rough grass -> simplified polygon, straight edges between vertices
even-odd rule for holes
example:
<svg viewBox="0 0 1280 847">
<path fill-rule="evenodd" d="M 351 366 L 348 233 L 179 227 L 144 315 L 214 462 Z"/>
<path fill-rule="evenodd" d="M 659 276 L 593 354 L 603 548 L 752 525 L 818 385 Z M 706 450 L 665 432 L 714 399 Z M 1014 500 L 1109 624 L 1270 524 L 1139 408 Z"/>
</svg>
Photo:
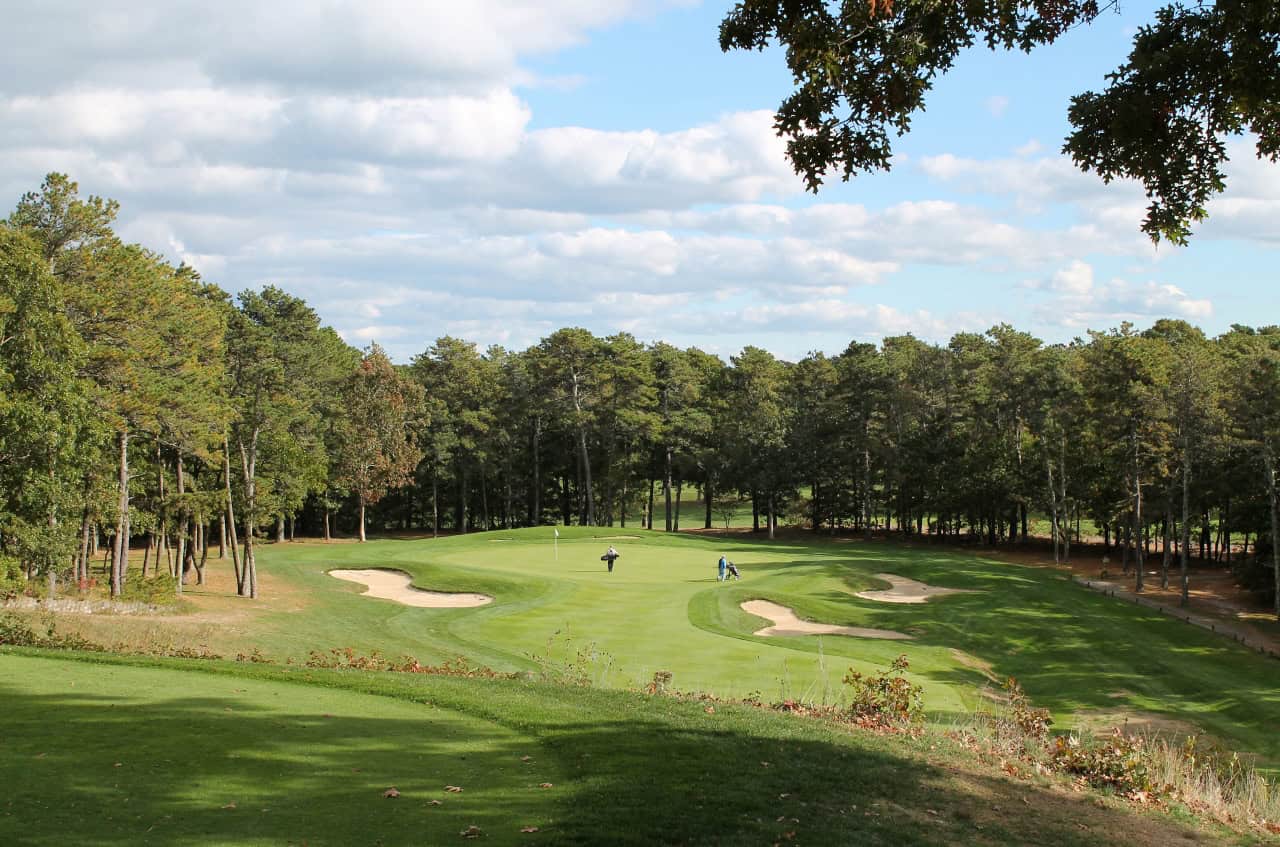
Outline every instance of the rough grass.
<svg viewBox="0 0 1280 847">
<path fill-rule="evenodd" d="M 1070 792 L 1048 782 L 1014 782 L 973 764 L 971 757 L 931 742 L 840 731 L 820 722 L 745 707 L 618 692 L 522 682 L 325 671 L 224 663 L 58 655 L 0 649 L 0 686 L 6 713 L 0 728 L 0 844 L 412 844 L 457 842 L 472 825 L 494 844 L 767 844 L 771 843 L 921 845 L 967 844 L 1158 845 L 1244 839 Z M 402 793 L 394 800 L 382 796 L 391 785 Z"/>
</svg>

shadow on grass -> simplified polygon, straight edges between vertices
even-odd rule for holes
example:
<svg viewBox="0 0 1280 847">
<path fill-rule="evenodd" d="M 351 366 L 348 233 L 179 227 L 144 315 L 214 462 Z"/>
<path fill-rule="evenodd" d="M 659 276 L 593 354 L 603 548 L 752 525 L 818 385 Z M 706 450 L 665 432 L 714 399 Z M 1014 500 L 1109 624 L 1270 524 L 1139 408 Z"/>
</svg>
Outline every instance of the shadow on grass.
<svg viewBox="0 0 1280 847">
<path fill-rule="evenodd" d="M 18 684 L 0 689 L 5 706 L 0 777 L 7 790 L 0 811 L 0 842 L 7 844 L 432 844 L 456 842 L 466 826 L 480 826 L 486 843 L 605 844 L 765 844 L 769 843 L 935 845 L 962 843 L 1156 844 L 1181 832 L 1170 821 L 1141 821 L 1123 810 L 1101 809 L 1038 787 L 927 762 L 901 739 L 844 733 L 813 721 L 724 704 L 717 713 L 697 702 L 523 683 L 317 672 L 308 675 L 326 687 L 436 701 L 465 714 L 419 705 L 420 717 L 323 714 L 308 706 L 308 688 L 277 684 L 280 705 L 249 707 L 237 696 L 99 697 L 87 691 L 32 694 Z M 211 673 L 172 671 L 176 688 L 233 687 L 244 674 L 266 682 L 283 680 L 283 670 L 227 668 Z M 396 800 L 381 796 L 391 784 L 402 792 Z M 101 671 L 127 678 L 129 668 Z M 463 793 L 447 793 L 446 784 L 463 786 Z"/>
</svg>

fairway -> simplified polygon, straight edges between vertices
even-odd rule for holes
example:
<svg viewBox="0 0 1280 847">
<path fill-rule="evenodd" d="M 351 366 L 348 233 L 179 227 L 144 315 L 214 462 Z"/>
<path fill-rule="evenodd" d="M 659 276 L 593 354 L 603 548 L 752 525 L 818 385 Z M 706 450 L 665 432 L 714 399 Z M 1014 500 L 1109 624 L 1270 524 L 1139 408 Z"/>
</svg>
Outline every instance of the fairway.
<svg viewBox="0 0 1280 847">
<path fill-rule="evenodd" d="M 287 602 L 238 620 L 214 646 L 259 645 L 268 656 L 304 658 L 309 650 L 341 647 L 437 662 L 459 656 L 505 671 L 571 670 L 595 685 L 637 689 L 660 670 L 671 671 L 675 688 L 724 696 L 839 701 L 841 678 L 850 666 L 864 671 L 885 666 L 901 652 L 910 657 L 912 676 L 926 688 L 925 704 L 933 722 L 945 724 L 969 712 L 1008 676 L 1017 676 L 1037 704 L 1052 709 L 1059 727 L 1131 720 L 1131 729 L 1150 719 L 1210 733 L 1235 749 L 1257 754 L 1268 768 L 1280 761 L 1280 743 L 1270 729 L 1280 724 L 1277 663 L 1183 622 L 1079 588 L 1054 571 L 989 561 L 967 553 L 887 543 L 769 541 L 563 527 L 557 547 L 548 528 L 491 533 L 435 540 L 386 540 L 362 544 L 283 544 L 262 550 L 263 567 Z M 334 579 L 328 569 L 393 568 L 411 574 L 417 588 L 490 595 L 495 602 L 472 609 L 425 609 L 361 595 L 363 586 Z M 771 622 L 744 612 L 739 604 L 757 598 L 786 606 L 810 622 L 896 631 L 912 636 L 906 641 L 830 636 L 754 636 Z M 854 596 L 861 591 L 890 587 L 874 574 L 892 574 L 936 587 L 971 590 L 912 604 L 878 602 Z M 718 583 L 715 562 L 722 551 L 740 566 L 743 581 Z M 610 574 L 598 556 L 612 543 L 623 555 Z"/>
<path fill-rule="evenodd" d="M 6 786 L 6 805 L 0 817 L 0 844 L 184 843 L 294 844 L 442 843 L 472 824 L 493 831 L 547 823 L 549 800 L 538 784 L 559 781 L 559 770 L 533 739 L 490 721 L 423 704 L 329 688 L 151 668 L 89 664 L 31 657 L 0 656 L 0 694 L 7 715 L 0 741 L 0 782 Z M 394 801 L 382 795 L 391 786 L 401 793 Z M 460 794 L 446 791 L 447 784 L 465 788 Z"/>
<path fill-rule="evenodd" d="M 975 844 L 1160 845 L 1206 836 L 1174 820 L 1138 815 L 1120 805 L 1086 801 L 1060 788 L 1003 779 L 964 756 L 907 738 L 843 731 L 815 721 L 727 703 L 709 711 L 702 702 L 518 681 L 321 671 L 233 663 L 54 655 L 0 649 L 0 694 L 8 709 L 0 733 L 0 843 L 8 845 L 375 845 L 471 843 L 500 844 L 810 844 L 929 845 Z M 1030 802 L 1036 814 L 1008 814 Z"/>
</svg>

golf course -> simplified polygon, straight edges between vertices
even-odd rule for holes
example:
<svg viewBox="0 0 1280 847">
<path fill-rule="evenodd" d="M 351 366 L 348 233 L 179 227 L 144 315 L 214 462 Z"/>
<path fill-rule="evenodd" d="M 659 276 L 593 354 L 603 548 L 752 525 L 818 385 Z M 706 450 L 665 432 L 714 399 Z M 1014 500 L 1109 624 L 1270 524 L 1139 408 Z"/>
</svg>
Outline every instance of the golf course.
<svg viewBox="0 0 1280 847">
<path fill-rule="evenodd" d="M 1031 843 L 1048 826 L 1056 843 L 1157 843 L 1186 822 L 1082 801 L 1051 786 L 1005 780 L 937 740 L 1000 700 L 1000 683 L 1012 675 L 1054 719 L 1053 729 L 1202 735 L 1274 774 L 1280 764 L 1280 701 L 1276 662 L 1186 623 L 1083 589 L 1052 569 L 1019 566 L 944 547 L 801 537 L 774 540 L 597 528 L 545 527 L 450 537 L 272 545 L 260 550 L 265 602 L 254 605 L 196 586 L 179 607 L 143 614 L 58 614 L 57 630 L 143 653 L 177 649 L 253 659 L 236 662 L 7 648 L 0 652 L 0 689 L 7 704 L 0 779 L 18 788 L 0 812 L 0 842 L 25 844 L 84 843 L 444 843 L 472 834 L 494 843 L 884 843 Z M 839 706 L 846 700 L 844 674 L 882 671 L 900 654 L 909 660 L 908 678 L 922 687 L 927 732 L 915 737 L 844 731 L 753 704 L 791 702 Z M 455 667 L 450 675 L 359 671 L 360 656 Z M 663 687 L 698 696 L 653 697 L 640 692 L 662 671 L 671 675 Z M 1001 799 L 1022 806 L 1035 794 L 1036 816 L 1001 814 Z M 743 579 L 718 580 L 720 555 L 735 563 Z M 782 622 L 743 610 L 787 610 L 797 619 Z M 804 634 L 814 624 L 847 628 L 855 634 Z M 612 573 L 599 558 L 610 544 L 621 554 Z M 1234 834 L 1187 829 L 1195 837 L 1238 840 Z M 357 661 L 316 662 L 334 650 Z"/>
</svg>

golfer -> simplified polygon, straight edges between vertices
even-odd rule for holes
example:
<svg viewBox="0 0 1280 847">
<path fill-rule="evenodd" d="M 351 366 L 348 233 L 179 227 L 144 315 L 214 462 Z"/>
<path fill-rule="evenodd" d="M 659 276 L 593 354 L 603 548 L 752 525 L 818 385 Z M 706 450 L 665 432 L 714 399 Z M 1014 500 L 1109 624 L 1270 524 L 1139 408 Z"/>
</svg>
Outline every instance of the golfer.
<svg viewBox="0 0 1280 847">
<path fill-rule="evenodd" d="M 601 556 L 601 560 L 607 562 L 608 570 L 611 573 L 613 569 L 615 560 L 621 557 L 617 550 L 611 545 L 608 549 L 605 554 Z"/>
<path fill-rule="evenodd" d="M 723 553 L 718 562 L 718 581 L 726 581 L 726 573 L 728 564 L 726 556 Z"/>
</svg>

